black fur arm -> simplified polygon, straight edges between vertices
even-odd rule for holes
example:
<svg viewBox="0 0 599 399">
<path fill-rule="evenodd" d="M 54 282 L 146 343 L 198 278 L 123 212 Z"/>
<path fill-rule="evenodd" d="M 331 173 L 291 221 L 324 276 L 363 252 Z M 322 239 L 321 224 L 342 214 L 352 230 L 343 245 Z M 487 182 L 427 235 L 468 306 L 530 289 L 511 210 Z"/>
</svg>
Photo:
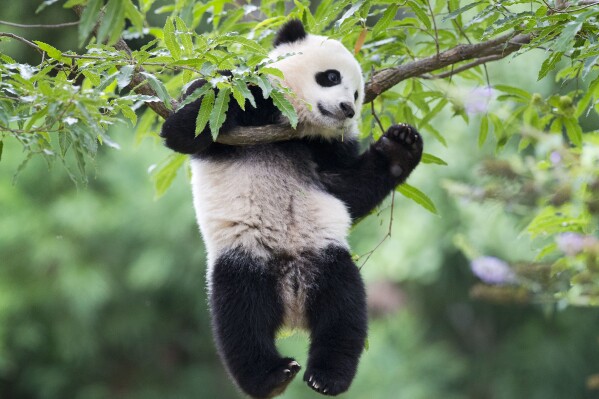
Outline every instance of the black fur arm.
<svg viewBox="0 0 599 399">
<path fill-rule="evenodd" d="M 166 146 L 177 152 L 188 154 L 200 154 L 214 146 L 227 147 L 213 142 L 209 126 L 196 136 L 195 131 L 195 123 L 202 101 L 202 97 L 188 104 L 166 119 L 164 123 L 160 134 L 164 139 Z M 260 88 L 256 86 L 247 86 L 255 100 L 256 105 L 255 109 L 247 99 L 244 111 L 234 99 L 229 100 L 229 106 L 225 120 L 220 131 L 224 132 L 238 126 L 260 126 L 276 123 L 281 113 L 274 105 L 271 98 L 264 99 Z M 207 83 L 204 79 L 193 82 L 186 91 L 185 97 L 190 95 L 193 91 Z M 230 77 L 230 73 L 225 71 L 223 75 Z M 215 94 L 218 95 L 218 89 L 214 88 Z"/>
<path fill-rule="evenodd" d="M 420 161 L 423 147 L 421 137 L 415 129 L 407 125 L 394 125 L 374 144 L 366 151 L 359 156 L 357 143 L 353 141 L 343 143 L 329 144 L 337 148 L 327 150 L 328 154 L 316 156 L 320 169 L 322 181 L 328 191 L 346 204 L 353 220 L 357 219 L 367 214 L 375 207 L 398 185 L 404 182 Z"/>
<path fill-rule="evenodd" d="M 166 146 L 175 151 L 186 154 L 192 154 L 200 152 L 208 148 L 213 143 L 208 127 L 196 137 L 195 132 L 195 123 L 201 104 L 201 98 L 190 103 L 179 109 L 172 115 L 167 118 L 162 127 L 161 136 L 164 140 Z M 186 92 L 184 97 L 189 96 L 193 91 L 207 83 L 204 79 L 196 81 L 190 85 Z"/>
</svg>

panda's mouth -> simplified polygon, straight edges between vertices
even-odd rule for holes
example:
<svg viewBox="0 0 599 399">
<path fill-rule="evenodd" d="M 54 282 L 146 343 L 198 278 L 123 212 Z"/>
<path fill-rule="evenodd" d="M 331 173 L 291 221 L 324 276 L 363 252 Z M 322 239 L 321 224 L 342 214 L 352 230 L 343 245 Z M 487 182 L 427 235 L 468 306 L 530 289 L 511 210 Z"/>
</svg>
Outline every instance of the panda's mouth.
<svg viewBox="0 0 599 399">
<path fill-rule="evenodd" d="M 335 117 L 334 116 L 334 114 L 329 111 L 320 103 L 318 103 L 317 106 L 318 109 L 323 116 Z"/>
<path fill-rule="evenodd" d="M 318 102 L 317 107 L 319 111 L 323 116 L 328 117 L 334 119 L 338 121 L 343 121 L 346 119 L 346 115 L 341 112 L 332 112 L 326 108 L 324 106 L 322 103 Z"/>
</svg>

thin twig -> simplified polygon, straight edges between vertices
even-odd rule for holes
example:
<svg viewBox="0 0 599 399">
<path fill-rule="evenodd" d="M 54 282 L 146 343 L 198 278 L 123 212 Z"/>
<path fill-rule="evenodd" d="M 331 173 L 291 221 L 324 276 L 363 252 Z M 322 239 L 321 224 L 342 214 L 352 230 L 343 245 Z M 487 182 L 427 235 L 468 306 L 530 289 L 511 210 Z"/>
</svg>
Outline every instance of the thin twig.
<svg viewBox="0 0 599 399">
<path fill-rule="evenodd" d="M 439 56 L 440 52 L 439 40 L 437 24 L 436 23 L 434 12 L 431 5 L 430 0 L 427 0 L 427 4 L 431 15 L 432 22 L 433 22 L 434 33 L 436 52 L 437 56 Z"/>
<path fill-rule="evenodd" d="M 389 238 L 391 238 L 392 233 L 393 217 L 394 210 L 395 194 L 395 190 L 392 190 L 390 216 L 388 228 L 387 232 L 380 242 L 371 250 L 362 255 L 358 256 L 358 260 L 366 255 L 366 258 L 359 267 L 359 271 L 363 267 L 378 248 Z"/>
<path fill-rule="evenodd" d="M 491 56 L 483 57 L 472 62 L 453 69 L 449 71 L 433 75 L 428 75 L 420 76 L 426 79 L 441 79 L 446 78 L 475 67 L 488 62 L 498 60 L 504 58 L 502 55 L 493 55 Z"/>
<path fill-rule="evenodd" d="M 0 37 L 8 37 L 22 42 L 35 49 L 43 54 L 43 50 L 40 49 L 38 45 L 20 36 L 11 33 L 1 32 L 0 33 Z"/>
<path fill-rule="evenodd" d="M 79 23 L 79 21 L 69 22 L 57 24 L 22 24 L 6 21 L 0 20 L 0 25 L 4 25 L 21 28 L 27 28 L 25 29 L 34 28 L 48 28 L 52 29 L 57 28 L 61 28 L 73 26 L 77 26 Z"/>
<path fill-rule="evenodd" d="M 378 124 L 383 134 L 385 133 L 385 130 L 378 116 L 375 111 L 374 105 L 374 101 L 370 103 L 371 105 L 371 112 L 375 120 Z"/>
</svg>

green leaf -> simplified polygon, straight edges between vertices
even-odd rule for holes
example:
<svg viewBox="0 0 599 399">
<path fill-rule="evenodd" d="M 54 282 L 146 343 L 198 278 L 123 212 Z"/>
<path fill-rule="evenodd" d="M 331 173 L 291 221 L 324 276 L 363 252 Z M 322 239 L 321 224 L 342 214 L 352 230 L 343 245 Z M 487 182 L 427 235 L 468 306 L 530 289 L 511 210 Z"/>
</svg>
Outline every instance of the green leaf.
<svg viewBox="0 0 599 399">
<path fill-rule="evenodd" d="M 204 96 L 201 103 L 200 109 L 196 118 L 196 127 L 195 132 L 196 136 L 203 132 L 208 122 L 214 105 L 215 95 L 214 91 L 211 88 Z"/>
<path fill-rule="evenodd" d="M 342 25 L 345 20 L 353 15 L 360 9 L 364 2 L 364 0 L 360 0 L 350 7 L 338 20 L 335 24 L 335 26 L 337 29 Z"/>
<path fill-rule="evenodd" d="M 426 11 L 418 4 L 414 1 L 408 1 L 407 3 L 418 19 L 425 25 L 427 29 L 432 29 L 432 25 L 428 15 Z"/>
<path fill-rule="evenodd" d="M 119 107 L 119 109 L 124 116 L 129 119 L 130 123 L 131 121 L 132 126 L 135 126 L 137 122 L 137 115 L 133 109 L 127 106 L 123 106 Z"/>
<path fill-rule="evenodd" d="M 227 87 L 227 88 L 220 89 L 215 101 L 214 106 L 210 114 L 209 122 L 213 140 L 216 140 L 220 129 L 226 118 L 226 113 L 228 109 L 230 98 L 231 89 Z"/>
<path fill-rule="evenodd" d="M 165 44 L 170 53 L 174 60 L 179 60 L 181 57 L 181 50 L 175 34 L 175 29 L 172 18 L 168 17 L 165 24 L 163 32 L 163 36 Z"/>
<path fill-rule="evenodd" d="M 207 91 L 212 89 L 210 85 L 209 84 L 205 84 L 200 87 L 195 89 L 191 94 L 185 97 L 184 101 L 182 101 L 179 105 L 179 109 L 203 96 Z"/>
<path fill-rule="evenodd" d="M 375 38 L 381 33 L 385 31 L 395 17 L 399 8 L 399 4 L 393 4 L 384 12 L 382 16 L 372 29 L 372 36 Z"/>
<path fill-rule="evenodd" d="M 184 32 L 180 36 L 181 42 L 186 53 L 187 54 L 193 54 L 193 42 L 187 26 L 179 16 L 175 17 L 176 25 L 178 30 Z"/>
<path fill-rule="evenodd" d="M 448 102 L 448 100 L 444 98 L 442 98 L 433 109 L 426 113 L 426 115 L 420 121 L 421 125 L 425 125 L 443 109 Z"/>
<path fill-rule="evenodd" d="M 117 40 L 113 40 L 116 35 L 114 31 L 119 29 L 124 19 L 124 2 L 121 0 L 109 0 L 107 5 L 105 14 L 103 18 L 97 34 L 97 40 L 100 44 L 105 40 L 108 35 L 109 39 L 109 43 Z M 119 36 L 121 32 L 117 32 Z"/>
<path fill-rule="evenodd" d="M 63 57 L 62 56 L 62 52 L 49 44 L 39 41 L 34 41 L 42 50 L 48 54 L 48 56 L 59 61 L 62 61 Z"/>
<path fill-rule="evenodd" d="M 276 68 L 272 67 L 262 67 L 264 68 L 260 68 L 260 73 L 265 74 L 271 75 L 277 77 L 281 79 L 284 79 L 284 76 L 282 71 Z"/>
<path fill-rule="evenodd" d="M 251 75 L 249 78 L 250 82 L 257 84 L 261 89 L 262 90 L 263 98 L 266 99 L 269 97 L 272 90 L 272 85 L 268 79 L 266 77 L 258 75 Z"/>
<path fill-rule="evenodd" d="M 144 23 L 144 19 L 143 15 L 133 3 L 132 0 L 125 0 L 125 15 L 131 22 L 138 32 L 142 32 Z"/>
<path fill-rule="evenodd" d="M 87 1 L 85 0 L 68 0 L 63 6 L 63 8 L 71 8 L 76 5 L 82 4 L 83 3 Z"/>
<path fill-rule="evenodd" d="M 151 176 L 154 183 L 155 191 L 155 198 L 158 198 L 162 196 L 170 186 L 176 176 L 178 171 L 188 157 L 183 154 L 173 153 L 168 158 L 151 171 Z"/>
<path fill-rule="evenodd" d="M 563 118 L 563 124 L 567 135 L 570 140 L 575 146 L 580 147 L 582 146 L 582 129 L 579 124 L 578 119 L 572 117 L 570 118 Z"/>
<path fill-rule="evenodd" d="M 239 45 L 250 52 L 259 54 L 263 55 L 267 55 L 269 52 L 256 42 L 252 40 L 246 38 L 242 36 L 226 36 L 221 38 L 221 43 L 231 43 Z"/>
<path fill-rule="evenodd" d="M 123 89 L 130 84 L 134 69 L 134 65 L 126 65 L 122 67 L 121 67 L 116 77 L 117 79 L 117 85 L 120 91 L 121 90 Z"/>
<path fill-rule="evenodd" d="M 582 214 L 584 215 L 575 216 L 570 207 L 562 207 L 558 209 L 552 206 L 549 206 L 540 211 L 525 229 L 535 238 L 540 235 L 553 234 L 570 231 L 581 232 L 588 226 L 589 222 L 588 215 Z"/>
<path fill-rule="evenodd" d="M 404 183 L 399 186 L 395 189 L 400 193 L 406 197 L 412 200 L 427 210 L 434 214 L 438 214 L 437 210 L 432 200 L 422 192 L 416 188 L 406 183 Z"/>
<path fill-rule="evenodd" d="M 285 97 L 282 93 L 275 90 L 273 90 L 270 95 L 276 107 L 281 111 L 284 116 L 288 118 L 292 127 L 296 128 L 298 121 L 298 117 L 293 106 Z"/>
<path fill-rule="evenodd" d="M 478 140 L 478 144 L 479 148 L 481 148 L 485 142 L 487 138 L 488 135 L 489 123 L 487 115 L 483 115 L 481 119 L 480 130 Z"/>
<path fill-rule="evenodd" d="M 460 15 L 464 13 L 464 12 L 481 4 L 485 2 L 479 1 L 477 2 L 470 3 L 465 6 L 458 9 L 447 14 L 443 17 L 442 22 L 444 22 L 448 20 L 451 20 Z"/>
<path fill-rule="evenodd" d="M 540 80 L 546 76 L 549 72 L 550 71 L 554 69 L 556 64 L 561 60 L 563 53 L 558 51 L 551 54 L 543 63 L 539 72 L 538 76 L 538 80 Z"/>
<path fill-rule="evenodd" d="M 494 88 L 498 90 L 520 98 L 521 98 L 527 102 L 531 101 L 532 95 L 533 94 L 531 94 L 525 90 L 518 88 L 506 85 L 496 85 Z"/>
<path fill-rule="evenodd" d="M 253 95 L 247 86 L 246 83 L 238 80 L 233 82 L 234 89 L 238 90 L 242 95 L 243 93 L 243 97 L 249 101 L 251 105 L 255 108 L 257 107 L 256 104 L 255 99 Z"/>
<path fill-rule="evenodd" d="M 425 164 L 433 164 L 444 165 L 444 166 L 448 165 L 445 161 L 431 154 L 427 153 L 423 153 L 422 156 L 421 162 Z"/>
<path fill-rule="evenodd" d="M 172 107 L 170 102 L 171 98 L 162 82 L 161 82 L 153 75 L 147 72 L 142 72 L 142 75 L 146 77 L 148 84 L 156 91 L 157 95 L 169 110 L 173 108 Z"/>
<path fill-rule="evenodd" d="M 4 144 L 2 140 L 0 140 L 0 160 L 1 162 L 3 150 Z"/>
<path fill-rule="evenodd" d="M 240 107 L 241 109 L 245 111 L 245 106 L 246 98 L 245 98 L 243 93 L 238 89 L 236 85 L 233 85 L 231 89 L 232 89 L 232 94 L 235 99 Z"/>
</svg>

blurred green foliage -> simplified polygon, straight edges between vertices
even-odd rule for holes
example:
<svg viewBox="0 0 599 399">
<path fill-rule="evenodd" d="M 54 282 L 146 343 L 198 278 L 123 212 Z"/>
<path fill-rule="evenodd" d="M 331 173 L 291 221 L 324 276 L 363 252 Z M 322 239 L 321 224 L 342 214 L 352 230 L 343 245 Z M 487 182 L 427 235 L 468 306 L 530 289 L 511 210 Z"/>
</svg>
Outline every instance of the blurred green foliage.
<svg viewBox="0 0 599 399">
<path fill-rule="evenodd" d="M 444 50 L 465 41 L 464 34 L 481 41 L 514 28 L 540 33 L 531 47 L 548 43 L 555 51 L 536 51 L 471 69 L 449 80 L 408 80 L 378 99 L 374 106 L 384 125 L 399 121 L 411 122 L 425 134 L 427 151 L 443 161 L 419 167 L 409 182 L 432 198 L 437 216 L 398 195 L 353 229 L 351 243 L 371 291 L 371 319 L 368 351 L 364 354 L 355 383 L 344 398 L 453 399 L 534 399 L 599 398 L 592 376 L 599 374 L 599 318 L 596 308 L 573 308 L 566 305 L 594 305 L 598 286 L 594 243 L 577 247 L 579 237 L 597 237 L 599 163 L 597 135 L 597 7 L 575 6 L 575 12 L 560 12 L 553 1 L 468 2 L 464 1 L 324 1 L 321 9 L 300 0 L 292 5 L 270 0 L 261 2 L 261 20 L 245 19 L 258 6 L 239 3 L 141 0 L 137 2 L 110 0 L 101 34 L 114 43 L 121 29 L 153 78 L 153 86 L 166 104 L 197 73 L 198 59 L 208 62 L 199 70 L 210 77 L 218 67 L 255 66 L 284 14 L 298 16 L 316 33 L 327 32 L 352 48 L 366 25 L 370 32 L 359 56 L 365 73 L 434 54 L 437 40 Z M 1 121 L 13 130 L 1 132 L 0 193 L 0 399 L 207 398 L 226 399 L 240 397 L 226 376 L 213 348 L 204 286 L 205 256 L 193 213 L 183 157 L 169 155 L 156 138 L 159 118 L 123 89 L 132 70 L 115 66 L 129 64 L 113 48 L 91 44 L 87 51 L 103 60 L 81 60 L 84 92 L 74 87 L 68 73 L 43 69 L 63 63 L 62 56 L 88 40 L 93 19 L 90 13 L 81 28 L 31 30 L 1 26 L 0 30 L 42 41 L 49 57 L 42 66 L 37 52 L 18 42 L 1 40 L 3 82 L 18 88 L 22 101 L 3 97 Z M 25 23 L 57 23 L 76 19 L 63 2 L 30 0 L 2 4 L 0 20 Z M 470 269 L 470 261 L 486 254 L 507 262 L 517 275 L 517 284 L 490 286 L 479 282 Z M 281 350 L 304 363 L 308 337 L 298 334 L 280 341 Z M 291 384 L 284 398 L 319 398 L 298 379 Z M 369 110 L 364 111 L 362 128 L 366 136 L 379 134 Z M 215 45 L 200 55 L 188 46 L 191 37 L 195 46 Z M 236 43 L 225 34 L 233 29 L 244 34 Z M 240 81 L 262 76 L 239 70 Z M 576 233 L 564 248 L 562 233 Z M 164 196 L 156 202 L 153 184 Z M 235 82 L 216 82 L 230 86 L 235 99 Z M 146 53 L 140 48 L 156 37 Z M 392 235 L 377 247 L 389 229 Z M 115 147 L 98 146 L 98 139 Z M 431 11 L 438 26 L 435 36 Z M 90 0 L 95 8 L 105 2 Z"/>
</svg>

